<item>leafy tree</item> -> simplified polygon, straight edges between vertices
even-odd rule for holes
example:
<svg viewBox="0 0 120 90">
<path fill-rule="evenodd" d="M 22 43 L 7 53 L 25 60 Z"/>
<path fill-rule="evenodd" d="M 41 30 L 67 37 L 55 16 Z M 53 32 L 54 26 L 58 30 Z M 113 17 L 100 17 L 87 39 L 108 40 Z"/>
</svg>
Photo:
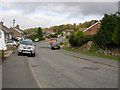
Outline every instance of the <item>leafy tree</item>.
<svg viewBox="0 0 120 90">
<path fill-rule="evenodd" d="M 40 39 L 44 38 L 43 37 L 43 35 L 41 27 L 39 27 L 37 31 L 37 35 L 39 38 Z"/>
<path fill-rule="evenodd" d="M 77 30 L 79 31 L 77 31 L 70 36 L 69 37 L 69 42 L 73 47 L 77 46 L 81 46 L 82 44 L 82 42 L 84 35 L 83 31 Z"/>
<path fill-rule="evenodd" d="M 87 28 L 97 22 L 99 21 L 97 20 L 90 20 L 92 21 L 87 21 L 83 23 L 79 23 L 79 28 Z"/>
<path fill-rule="evenodd" d="M 88 42 L 88 41 L 92 41 L 94 36 L 95 35 L 85 35 L 83 31 L 79 30 L 77 31 L 73 34 L 68 37 L 69 39 L 69 44 L 70 42 L 71 46 L 76 47 L 77 46 L 81 46 Z"/>
<path fill-rule="evenodd" d="M 74 39 L 74 35 L 73 34 L 69 36 L 69 43 L 72 44 L 70 45 L 74 47 L 77 46 L 77 43 Z"/>
<path fill-rule="evenodd" d="M 100 46 L 98 47 L 104 47 L 104 48 L 113 46 L 114 44 L 112 38 L 114 36 L 115 39 L 116 35 L 115 33 L 113 36 L 114 31 L 118 23 L 119 24 L 120 24 L 120 20 L 119 22 L 120 18 L 119 20 L 120 16 L 119 18 L 116 14 L 110 14 L 112 15 L 105 14 L 102 20 L 101 21 L 101 26 L 99 30 L 95 36 L 94 38 L 94 42 L 98 45 Z"/>
<path fill-rule="evenodd" d="M 115 44 L 120 44 L 120 24 L 117 24 L 117 25 L 114 31 L 112 39 Z"/>
</svg>

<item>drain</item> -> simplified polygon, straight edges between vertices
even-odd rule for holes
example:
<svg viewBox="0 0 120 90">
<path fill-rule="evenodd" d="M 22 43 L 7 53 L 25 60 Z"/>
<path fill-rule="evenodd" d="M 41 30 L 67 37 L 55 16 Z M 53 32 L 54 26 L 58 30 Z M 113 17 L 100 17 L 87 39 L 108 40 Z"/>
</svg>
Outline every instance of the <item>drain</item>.
<svg viewBox="0 0 120 90">
<path fill-rule="evenodd" d="M 100 68 L 94 67 L 84 67 L 81 69 L 93 70 L 98 70 Z"/>
</svg>

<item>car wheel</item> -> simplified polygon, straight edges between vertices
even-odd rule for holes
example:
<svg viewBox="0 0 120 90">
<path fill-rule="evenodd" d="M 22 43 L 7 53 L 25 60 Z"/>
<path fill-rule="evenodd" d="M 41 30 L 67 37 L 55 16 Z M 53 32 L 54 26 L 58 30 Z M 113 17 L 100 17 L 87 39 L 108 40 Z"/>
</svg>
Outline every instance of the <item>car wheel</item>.
<svg viewBox="0 0 120 90">
<path fill-rule="evenodd" d="M 54 50 L 54 48 L 51 48 L 51 50 Z"/>
<path fill-rule="evenodd" d="M 31 57 L 35 57 L 35 53 L 31 55 L 33 56 Z"/>
<path fill-rule="evenodd" d="M 21 54 L 22 53 L 18 52 L 18 56 L 21 56 Z"/>
</svg>

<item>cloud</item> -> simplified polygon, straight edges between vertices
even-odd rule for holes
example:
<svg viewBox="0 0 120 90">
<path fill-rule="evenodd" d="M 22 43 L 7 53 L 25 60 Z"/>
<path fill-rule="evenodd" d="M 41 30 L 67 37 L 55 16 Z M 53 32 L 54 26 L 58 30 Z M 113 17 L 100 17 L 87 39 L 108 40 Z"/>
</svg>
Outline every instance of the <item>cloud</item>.
<svg viewBox="0 0 120 90">
<path fill-rule="evenodd" d="M 4 18 L 6 25 L 11 26 L 12 22 L 12 19 L 16 19 L 16 23 L 20 25 L 22 29 L 26 28 L 37 27 L 41 26 L 42 27 L 49 27 L 54 25 L 58 25 L 68 23 L 78 23 L 94 19 L 101 19 L 105 13 L 109 14 L 114 13 L 118 10 L 117 2 L 65 2 L 53 2 L 55 3 L 49 2 L 50 3 L 46 2 L 2 2 L 4 3 L 0 3 L 2 10 L 0 8 L 0 12 L 2 15 L 0 14 L 0 17 Z"/>
</svg>

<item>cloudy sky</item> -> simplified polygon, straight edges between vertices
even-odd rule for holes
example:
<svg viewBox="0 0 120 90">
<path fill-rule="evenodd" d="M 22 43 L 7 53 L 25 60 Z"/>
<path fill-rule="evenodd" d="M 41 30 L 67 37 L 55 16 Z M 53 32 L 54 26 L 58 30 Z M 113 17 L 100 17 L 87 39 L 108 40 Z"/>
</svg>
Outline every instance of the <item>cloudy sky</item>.
<svg viewBox="0 0 120 90">
<path fill-rule="evenodd" d="M 95 20 L 101 20 L 105 13 L 107 14 L 111 14 L 116 12 L 118 9 L 118 3 L 116 2 L 1 2 L 0 5 L 0 21 L 4 21 L 4 25 L 11 27 L 12 25 L 12 20 L 14 19 L 16 20 L 16 24 L 19 24 L 21 29 L 24 29 L 37 27 L 41 27 L 43 28 L 52 26 L 57 25 L 71 23 L 69 24 L 78 23 L 76 24 L 81 23 L 86 21 Z"/>
</svg>

